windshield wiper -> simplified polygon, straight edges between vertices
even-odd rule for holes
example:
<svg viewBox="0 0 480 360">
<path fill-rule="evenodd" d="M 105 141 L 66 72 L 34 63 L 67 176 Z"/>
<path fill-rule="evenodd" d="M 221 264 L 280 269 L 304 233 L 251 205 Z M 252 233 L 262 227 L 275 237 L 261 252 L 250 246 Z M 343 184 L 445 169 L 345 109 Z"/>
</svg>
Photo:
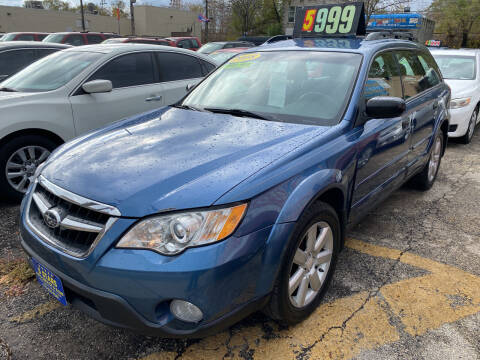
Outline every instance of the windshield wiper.
<svg viewBox="0 0 480 360">
<path fill-rule="evenodd" d="M 17 92 L 17 90 L 11 88 L 5 87 L 0 87 L 0 91 L 9 92 Z"/>
<path fill-rule="evenodd" d="M 216 113 L 229 114 L 234 116 L 243 117 L 250 117 L 265 120 L 272 120 L 272 119 L 258 113 L 240 109 L 235 109 L 215 108 L 207 108 L 203 109 L 214 113 Z"/>
<path fill-rule="evenodd" d="M 173 107 L 183 109 L 197 111 L 203 111 L 200 109 L 189 105 L 173 104 L 175 105 L 170 105 Z"/>
</svg>

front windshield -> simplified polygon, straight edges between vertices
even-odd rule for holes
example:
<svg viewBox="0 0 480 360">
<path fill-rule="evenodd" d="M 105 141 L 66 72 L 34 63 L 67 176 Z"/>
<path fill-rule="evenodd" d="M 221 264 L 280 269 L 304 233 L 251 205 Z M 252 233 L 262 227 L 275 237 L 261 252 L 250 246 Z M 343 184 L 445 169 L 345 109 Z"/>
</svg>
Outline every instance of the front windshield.
<svg viewBox="0 0 480 360">
<path fill-rule="evenodd" d="M 47 36 L 42 40 L 42 42 L 53 43 L 61 43 L 64 37 L 64 34 L 51 34 Z"/>
<path fill-rule="evenodd" d="M 433 54 L 436 61 L 439 66 L 443 76 L 445 79 L 468 80 L 474 80 L 476 76 L 476 62 L 474 56 L 440 55 Z"/>
<path fill-rule="evenodd" d="M 12 33 L 8 34 L 6 34 L 1 37 L 0 40 L 1 41 L 10 41 L 14 40 L 14 39 L 16 36 L 16 34 Z"/>
<path fill-rule="evenodd" d="M 254 112 L 270 120 L 330 126 L 339 122 L 348 102 L 362 58 L 360 54 L 333 52 L 299 51 L 275 51 L 240 54 L 228 61 L 198 86 L 185 98 L 182 105 L 208 111 L 209 108 L 231 109 Z"/>
<path fill-rule="evenodd" d="M 237 55 L 237 53 L 231 52 L 216 52 L 209 54 L 209 56 L 219 63 L 222 63 L 231 58 L 235 55 Z"/>
<path fill-rule="evenodd" d="M 1 87 L 7 88 L 12 91 L 29 92 L 41 92 L 55 90 L 66 84 L 83 70 L 102 56 L 101 53 L 68 51 L 60 51 L 46 57 L 34 63 L 8 79 L 1 84 Z"/>
<path fill-rule="evenodd" d="M 201 53 L 206 53 L 208 54 L 220 49 L 223 48 L 223 44 L 219 43 L 208 43 L 204 45 L 197 51 Z"/>
</svg>

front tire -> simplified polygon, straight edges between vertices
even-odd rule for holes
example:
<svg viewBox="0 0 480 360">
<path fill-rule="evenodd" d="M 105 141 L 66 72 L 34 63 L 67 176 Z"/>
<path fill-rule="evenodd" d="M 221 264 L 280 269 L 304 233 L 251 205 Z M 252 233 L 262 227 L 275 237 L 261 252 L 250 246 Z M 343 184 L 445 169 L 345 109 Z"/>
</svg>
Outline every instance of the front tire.
<svg viewBox="0 0 480 360">
<path fill-rule="evenodd" d="M 305 319 L 317 308 L 325 294 L 332 277 L 340 250 L 341 228 L 338 216 L 334 209 L 328 204 L 321 202 L 317 202 L 304 212 L 299 220 L 288 245 L 282 268 L 276 281 L 270 301 L 265 310 L 268 316 L 287 324 L 295 324 Z"/>
<path fill-rule="evenodd" d="M 56 143 L 49 139 L 38 135 L 26 135 L 12 139 L 3 145 L 0 149 L 0 187 L 2 196 L 9 200 L 20 201 L 28 188 L 28 187 L 38 165 L 45 161 L 53 150 L 57 147 Z"/>
<path fill-rule="evenodd" d="M 437 177 L 441 162 L 443 147 L 444 138 L 443 133 L 440 129 L 435 138 L 430 155 L 429 159 L 427 163 L 421 172 L 416 175 L 411 179 L 410 183 L 416 188 L 423 191 L 429 190 L 433 185 Z"/>
<path fill-rule="evenodd" d="M 461 143 L 465 144 L 469 144 L 471 141 L 473 137 L 475 131 L 476 123 L 477 125 L 478 108 L 476 108 L 473 112 L 471 117 L 469 123 L 466 134 L 462 137 L 460 139 Z"/>
</svg>

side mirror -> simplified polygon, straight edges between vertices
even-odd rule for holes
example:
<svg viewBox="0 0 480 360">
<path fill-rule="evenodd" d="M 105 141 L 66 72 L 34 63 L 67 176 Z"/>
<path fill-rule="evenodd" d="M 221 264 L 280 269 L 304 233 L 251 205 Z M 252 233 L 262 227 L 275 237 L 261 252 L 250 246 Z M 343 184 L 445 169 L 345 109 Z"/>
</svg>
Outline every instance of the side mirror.
<svg viewBox="0 0 480 360">
<path fill-rule="evenodd" d="M 82 89 L 87 93 L 91 94 L 96 93 L 102 93 L 111 92 L 113 88 L 112 82 L 109 80 L 94 80 L 85 83 L 82 85 Z"/>
<path fill-rule="evenodd" d="M 366 106 L 366 113 L 368 117 L 375 118 L 392 118 L 400 116 L 405 112 L 406 108 L 406 104 L 404 100 L 398 97 L 394 97 L 378 96 L 368 100 Z"/>
<path fill-rule="evenodd" d="M 194 88 L 196 84 L 190 83 L 191 84 L 187 84 L 186 89 L 187 92 L 189 92 Z"/>
</svg>

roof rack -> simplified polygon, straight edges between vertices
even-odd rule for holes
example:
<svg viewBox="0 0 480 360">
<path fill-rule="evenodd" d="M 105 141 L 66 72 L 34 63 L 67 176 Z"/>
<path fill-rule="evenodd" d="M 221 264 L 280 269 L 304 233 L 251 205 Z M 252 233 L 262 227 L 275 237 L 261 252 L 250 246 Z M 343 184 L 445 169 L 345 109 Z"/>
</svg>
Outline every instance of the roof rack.
<svg viewBox="0 0 480 360">
<path fill-rule="evenodd" d="M 414 41 L 414 37 L 412 33 L 408 32 L 399 32 L 384 30 L 380 31 L 375 31 L 371 32 L 366 35 L 365 40 L 369 41 L 373 40 L 386 39 L 400 39 Z"/>
</svg>

